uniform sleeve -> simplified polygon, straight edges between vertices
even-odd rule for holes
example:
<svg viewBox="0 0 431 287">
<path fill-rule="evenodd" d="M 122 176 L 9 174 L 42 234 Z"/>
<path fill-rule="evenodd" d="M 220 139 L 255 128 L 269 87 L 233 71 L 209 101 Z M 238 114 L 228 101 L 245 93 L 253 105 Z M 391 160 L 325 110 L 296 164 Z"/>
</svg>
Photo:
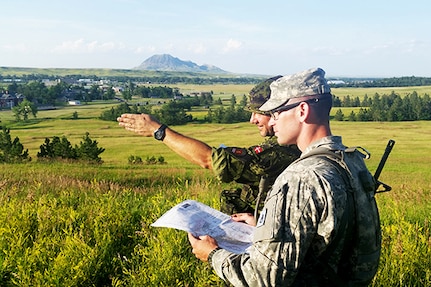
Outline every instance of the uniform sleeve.
<svg viewBox="0 0 431 287">
<path fill-rule="evenodd" d="M 263 144 L 246 148 L 231 147 L 221 148 L 212 148 L 212 167 L 214 172 L 218 179 L 224 182 L 229 182 L 234 181 L 240 183 L 252 185 L 258 185 L 260 179 L 264 174 L 269 178 L 271 184 L 275 181 L 276 177 L 290 164 L 299 157 L 300 152 L 296 147 L 288 146 L 281 146 L 277 144 L 267 142 Z"/>
<path fill-rule="evenodd" d="M 225 251 L 214 254 L 212 261 L 212 265 L 218 275 L 225 280 L 230 282 L 235 286 L 289 286 L 293 283 L 306 256 L 307 252 L 310 248 L 316 253 L 323 252 L 333 235 L 335 223 L 334 218 L 334 203 L 325 190 L 330 190 L 329 183 L 318 176 L 303 171 L 295 174 L 284 173 L 278 178 L 268 196 L 257 225 L 253 238 L 253 244 L 248 253 L 237 255 Z M 304 177 L 309 177 L 305 182 Z M 285 181 L 288 177 L 290 182 Z"/>
<path fill-rule="evenodd" d="M 254 160 L 252 155 L 247 148 L 226 147 L 228 148 L 212 148 L 212 168 L 217 178 L 223 182 L 230 182 L 234 181 L 239 183 L 248 184 L 253 184 L 258 183 L 260 179 L 260 175 L 261 171 L 255 170 L 250 169 L 250 163 Z"/>
</svg>

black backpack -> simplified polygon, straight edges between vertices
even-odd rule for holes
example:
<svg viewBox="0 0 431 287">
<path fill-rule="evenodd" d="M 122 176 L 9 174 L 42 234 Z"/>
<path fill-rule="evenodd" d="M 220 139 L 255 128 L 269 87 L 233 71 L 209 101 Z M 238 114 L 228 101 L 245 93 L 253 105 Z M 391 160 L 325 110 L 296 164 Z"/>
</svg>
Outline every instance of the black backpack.
<svg viewBox="0 0 431 287">
<path fill-rule="evenodd" d="M 364 159 L 369 157 L 369 153 L 366 150 L 359 147 L 345 149 L 345 151 L 331 150 L 324 148 L 317 148 L 297 161 L 314 156 L 325 159 L 336 167 L 345 180 L 348 189 L 349 212 L 345 212 L 340 224 L 340 230 L 344 230 L 348 225 L 345 244 L 342 257 L 339 264 L 337 274 L 327 263 L 329 258 L 341 239 L 342 232 L 339 232 L 327 249 L 319 258 L 315 258 L 318 268 L 323 276 L 329 280 L 335 286 L 366 286 L 370 284 L 376 273 L 378 268 L 381 250 L 381 230 L 379 214 L 375 198 L 375 195 L 378 185 L 375 179 L 371 174 L 365 164 Z M 353 226 L 347 223 L 354 222 Z"/>
</svg>

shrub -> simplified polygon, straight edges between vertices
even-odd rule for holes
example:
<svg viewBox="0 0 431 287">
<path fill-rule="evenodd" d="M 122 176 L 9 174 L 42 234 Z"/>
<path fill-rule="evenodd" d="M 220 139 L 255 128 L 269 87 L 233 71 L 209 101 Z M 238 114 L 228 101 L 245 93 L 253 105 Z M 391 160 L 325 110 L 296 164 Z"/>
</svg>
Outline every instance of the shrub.
<svg viewBox="0 0 431 287">
<path fill-rule="evenodd" d="M 128 159 L 128 163 L 131 164 L 142 164 L 143 162 L 141 157 L 139 156 L 130 155 Z"/>
<path fill-rule="evenodd" d="M 40 152 L 36 153 L 38 158 L 45 158 L 54 159 L 58 158 L 67 159 L 77 159 L 77 155 L 76 151 L 72 146 L 68 139 L 64 135 L 61 139 L 55 135 L 50 142 L 50 138 L 45 138 L 44 144 L 40 146 Z"/>
<path fill-rule="evenodd" d="M 11 163 L 16 163 L 23 162 L 32 160 L 28 153 L 28 149 L 25 150 L 18 137 L 17 137 L 12 141 L 10 134 L 10 130 L 3 126 L 0 135 L 0 162 Z"/>
<path fill-rule="evenodd" d="M 156 157 L 154 156 L 147 156 L 146 160 L 146 164 L 152 165 L 153 164 L 166 164 L 165 160 L 163 156 L 159 156 L 156 160 Z"/>
<path fill-rule="evenodd" d="M 98 156 L 106 150 L 104 148 L 100 148 L 98 147 L 98 143 L 96 140 L 92 140 L 89 136 L 89 134 L 87 131 L 84 137 L 83 136 L 83 141 L 80 142 L 80 145 L 75 147 L 77 154 L 79 159 L 95 162 L 99 163 L 102 162 L 101 158 Z"/>
<path fill-rule="evenodd" d="M 37 157 L 40 159 L 62 159 L 81 160 L 95 162 L 99 163 L 102 162 L 101 158 L 98 156 L 106 149 L 98 147 L 98 142 L 94 140 L 94 142 L 89 136 L 88 131 L 83 138 L 79 145 L 72 146 L 68 139 L 64 135 L 61 139 L 55 135 L 52 139 L 52 142 L 49 138 L 45 138 L 45 142 L 40 147 L 40 152 L 37 153 Z"/>
</svg>

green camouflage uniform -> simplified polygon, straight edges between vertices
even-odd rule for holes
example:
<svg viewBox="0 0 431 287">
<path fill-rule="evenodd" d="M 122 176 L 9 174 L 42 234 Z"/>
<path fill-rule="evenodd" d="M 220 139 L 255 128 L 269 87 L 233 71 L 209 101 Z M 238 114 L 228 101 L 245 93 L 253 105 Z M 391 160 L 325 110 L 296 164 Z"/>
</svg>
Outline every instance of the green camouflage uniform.
<svg viewBox="0 0 431 287">
<path fill-rule="evenodd" d="M 221 211 L 228 214 L 243 212 L 255 212 L 256 216 L 263 205 L 267 192 L 274 182 L 277 177 L 288 165 L 299 157 L 300 152 L 296 145 L 286 146 L 280 146 L 277 142 L 276 137 L 272 136 L 267 138 L 265 142 L 261 144 L 247 148 L 232 147 L 218 148 L 213 148 L 212 153 L 212 167 L 217 177 L 223 182 L 235 182 L 243 184 L 242 188 L 238 188 L 233 190 L 224 190 L 221 194 Z M 249 102 L 247 107 L 248 111 L 263 114 L 257 109 L 270 98 L 270 84 L 282 76 L 274 76 L 256 85 L 249 93 Z M 256 201 L 258 201 L 258 208 L 256 208 Z M 262 113 L 265 114 L 269 116 L 269 113 Z"/>
<path fill-rule="evenodd" d="M 295 145 L 289 146 L 280 146 L 275 137 L 269 137 L 264 143 L 247 148 L 227 147 L 213 148 L 212 153 L 212 168 L 218 179 L 224 182 L 233 182 L 245 184 L 242 188 L 231 190 L 224 190 L 221 195 L 221 211 L 230 214 L 240 212 L 254 212 L 257 198 L 259 197 L 260 206 L 262 206 L 266 196 L 266 193 L 272 185 L 279 174 L 291 163 L 299 157 L 300 152 Z"/>
<path fill-rule="evenodd" d="M 345 178 L 337 167 L 321 157 L 312 156 L 298 161 L 290 165 L 277 179 L 269 192 L 259 218 L 253 238 L 253 243 L 248 253 L 236 254 L 220 249 L 213 254 L 211 261 L 212 266 L 220 277 L 235 286 L 335 286 L 328 282 L 320 267 L 316 267 L 316 261 L 327 249 L 331 250 L 326 266 L 336 271 L 342 260 L 342 250 L 346 242 L 350 242 L 346 225 L 342 228 L 342 221 L 345 210 L 349 206 L 347 193 L 348 187 Z M 319 147 L 334 150 L 346 150 L 341 141 L 341 137 L 329 136 L 313 143 L 304 151 L 303 156 Z M 345 159 L 346 163 L 355 169 L 361 165 L 353 158 Z M 368 219 L 375 220 L 376 214 L 371 214 Z M 364 284 L 352 285 L 347 284 L 343 286 L 365 286 Z M 354 170 L 353 175 L 359 174 L 359 170 Z M 353 182 L 362 182 L 356 177 Z M 337 244 L 330 245 L 335 240 Z"/>
</svg>

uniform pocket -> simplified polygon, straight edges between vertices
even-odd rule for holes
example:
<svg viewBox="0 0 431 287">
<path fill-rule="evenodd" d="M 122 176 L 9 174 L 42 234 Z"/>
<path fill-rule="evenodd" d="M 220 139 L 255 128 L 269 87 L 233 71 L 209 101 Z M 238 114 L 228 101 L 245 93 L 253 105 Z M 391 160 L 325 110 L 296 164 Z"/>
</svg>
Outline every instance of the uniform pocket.
<svg viewBox="0 0 431 287">
<path fill-rule="evenodd" d="M 253 242 L 258 242 L 268 240 L 273 240 L 277 238 L 284 220 L 282 220 L 280 211 L 280 207 L 282 207 L 282 203 L 285 200 L 281 200 L 280 194 L 279 192 L 273 193 L 273 191 L 270 191 L 264 206 L 257 221 L 256 229 L 254 233 Z"/>
</svg>

